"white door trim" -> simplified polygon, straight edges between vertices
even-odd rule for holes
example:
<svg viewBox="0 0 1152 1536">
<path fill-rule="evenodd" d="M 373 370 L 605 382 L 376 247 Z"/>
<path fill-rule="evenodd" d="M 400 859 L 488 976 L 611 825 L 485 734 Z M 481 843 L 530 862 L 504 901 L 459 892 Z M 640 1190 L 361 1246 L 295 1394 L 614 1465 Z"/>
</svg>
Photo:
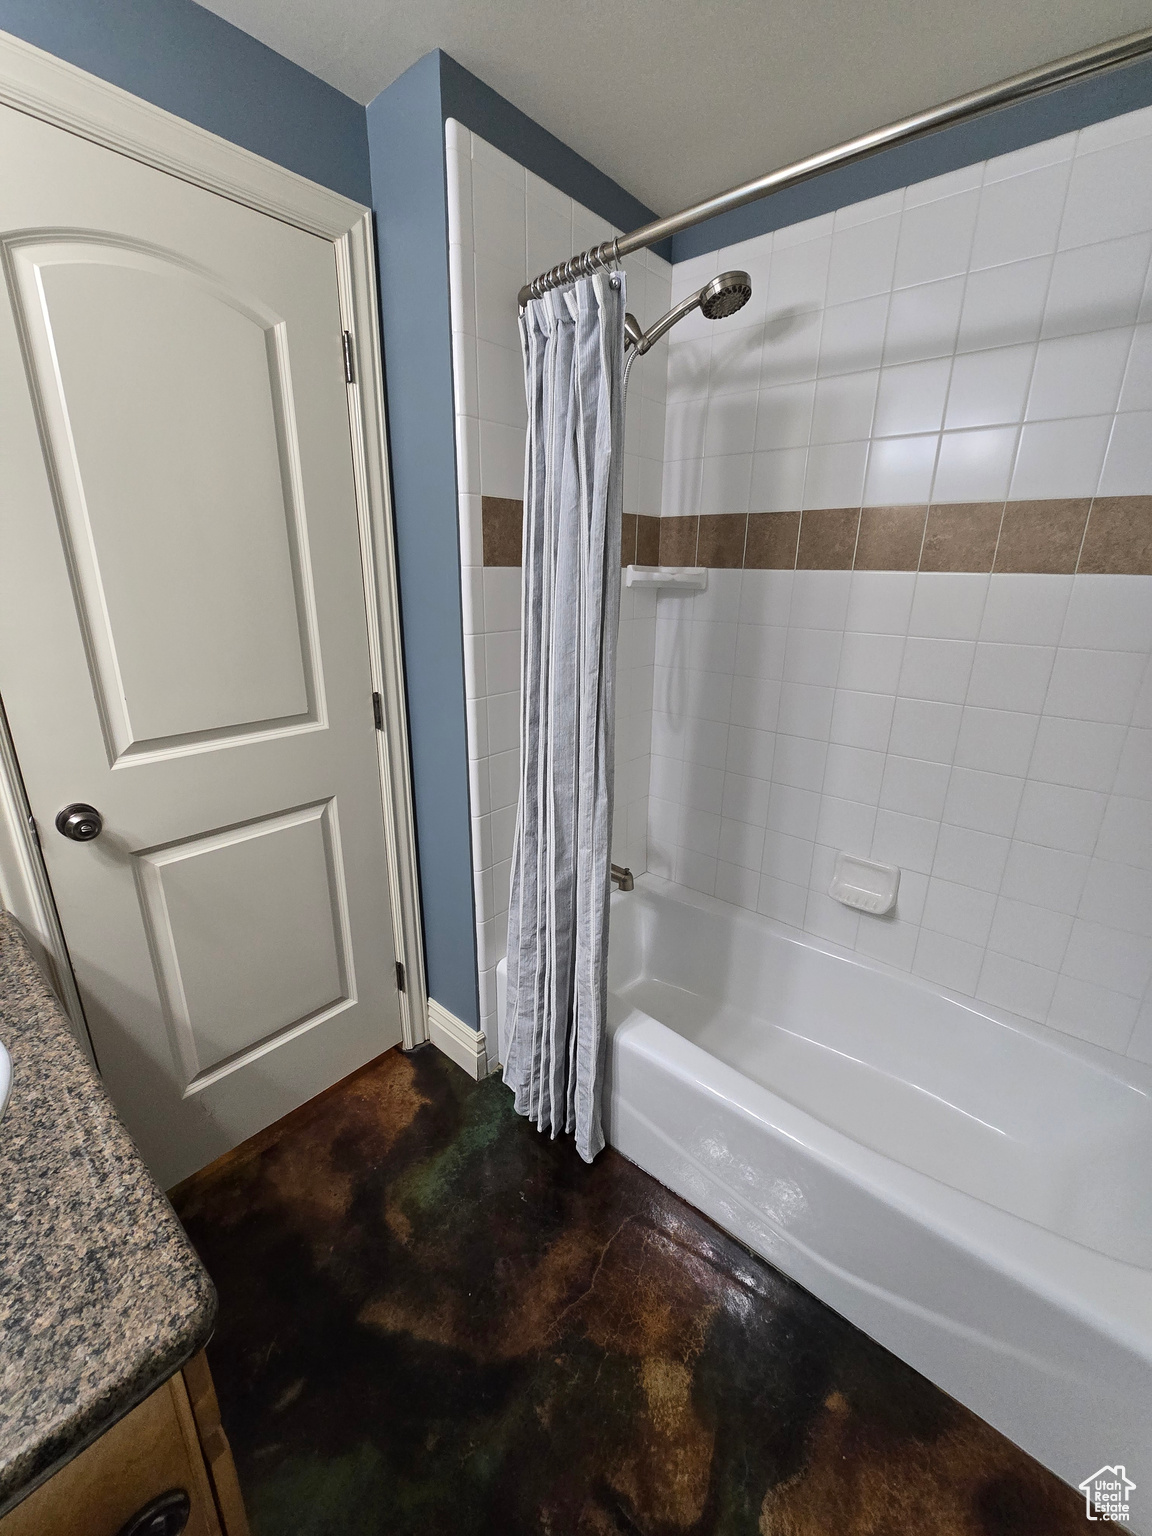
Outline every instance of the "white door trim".
<svg viewBox="0 0 1152 1536">
<path fill-rule="evenodd" d="M 409 1048 L 428 1039 L 428 1005 L 421 929 L 391 497 L 371 210 L 260 157 L 6 33 L 0 31 L 0 104 L 32 115 L 169 174 L 333 242 L 343 326 L 353 337 L 354 379 L 349 388 L 349 413 L 373 685 L 384 701 L 384 730 L 378 733 L 382 812 L 385 827 L 396 956 L 404 966 L 405 988 L 399 998 L 404 1044 Z M 65 944 L 25 799 L 19 769 L 0 706 L 0 890 L 53 963 L 61 996 L 78 1031 L 86 1033 Z"/>
</svg>

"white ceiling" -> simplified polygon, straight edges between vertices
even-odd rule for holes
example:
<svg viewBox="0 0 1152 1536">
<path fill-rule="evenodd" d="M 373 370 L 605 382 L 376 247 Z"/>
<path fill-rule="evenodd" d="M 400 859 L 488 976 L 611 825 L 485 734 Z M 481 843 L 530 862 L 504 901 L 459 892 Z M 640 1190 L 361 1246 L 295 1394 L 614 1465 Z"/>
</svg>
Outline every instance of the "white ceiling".
<svg viewBox="0 0 1152 1536">
<path fill-rule="evenodd" d="M 654 209 L 664 214 L 877 125 L 1093 43 L 1152 25 L 1152 0 L 212 0 L 207 7 L 361 102 L 369 101 L 426 52 L 439 46 Z"/>
</svg>

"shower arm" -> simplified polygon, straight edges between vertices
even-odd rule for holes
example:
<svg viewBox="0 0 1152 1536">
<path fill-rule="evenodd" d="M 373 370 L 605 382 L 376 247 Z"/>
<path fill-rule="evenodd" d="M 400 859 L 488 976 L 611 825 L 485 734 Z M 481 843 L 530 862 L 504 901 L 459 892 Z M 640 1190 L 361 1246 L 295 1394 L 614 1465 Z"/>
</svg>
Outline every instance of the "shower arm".
<svg viewBox="0 0 1152 1536">
<path fill-rule="evenodd" d="M 938 130 L 1126 64 L 1152 52 L 1152 29 L 1140 30 L 1002 80 L 800 160 L 585 251 L 543 273 L 519 290 L 518 301 L 521 309 L 532 299 L 595 271 L 615 266 L 622 257 L 653 245 L 695 225 L 812 178 L 832 168 L 853 163 L 893 145 L 918 139 Z"/>
<path fill-rule="evenodd" d="M 636 355 L 642 356 L 678 322 L 699 305 L 701 293 L 697 292 L 686 298 L 669 311 L 648 330 L 634 337 L 626 326 L 626 346 L 630 343 L 634 346 Z"/>
</svg>

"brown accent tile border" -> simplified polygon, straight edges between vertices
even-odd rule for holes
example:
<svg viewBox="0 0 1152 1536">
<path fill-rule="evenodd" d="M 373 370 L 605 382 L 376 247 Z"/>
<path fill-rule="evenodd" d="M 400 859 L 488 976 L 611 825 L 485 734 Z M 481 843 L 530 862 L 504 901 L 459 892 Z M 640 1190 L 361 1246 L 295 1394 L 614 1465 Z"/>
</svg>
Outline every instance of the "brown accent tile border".
<svg viewBox="0 0 1152 1536">
<path fill-rule="evenodd" d="M 796 562 L 796 555 L 801 519 L 801 513 L 785 511 L 772 513 L 751 513 L 748 518 L 744 565 L 746 569 L 794 569 Z"/>
<path fill-rule="evenodd" d="M 621 567 L 637 563 L 636 550 L 638 539 L 637 514 L 623 514 L 621 532 Z"/>
<path fill-rule="evenodd" d="M 744 565 L 747 522 L 747 514 L 700 515 L 696 557 L 694 564 L 711 568 L 740 569 Z"/>
<path fill-rule="evenodd" d="M 916 571 L 919 565 L 928 508 L 925 504 L 908 506 L 866 507 L 862 508 L 853 569 L 885 571 Z"/>
<path fill-rule="evenodd" d="M 522 560 L 523 500 L 482 496 L 482 510 L 483 563 L 487 567 L 521 566 Z"/>
<path fill-rule="evenodd" d="M 1081 572 L 1103 574 L 1152 574 L 1152 496 L 1095 498 L 1091 507 L 1077 569 Z"/>
<path fill-rule="evenodd" d="M 662 520 L 658 517 L 640 514 L 637 518 L 637 536 L 636 563 L 642 565 L 659 565 L 660 545 L 660 525 Z"/>
<path fill-rule="evenodd" d="M 699 518 L 695 516 L 660 518 L 659 543 L 659 565 L 695 566 L 696 562 Z"/>
<path fill-rule="evenodd" d="M 837 570 L 852 569 L 860 519 L 860 508 L 811 509 L 802 513 L 796 564 L 796 569 L 823 570 Z"/>
<path fill-rule="evenodd" d="M 621 564 L 703 565 L 716 569 L 799 569 L 1052 574 L 1152 574 L 1152 495 L 1001 502 L 820 509 L 660 518 L 627 513 L 622 520 Z M 519 566 L 522 546 L 522 504 L 519 500 L 482 497 L 484 565 Z"/>
<path fill-rule="evenodd" d="M 993 565 L 1005 503 L 990 503 L 937 504 L 929 506 L 919 569 L 929 572 L 990 572 Z"/>
</svg>

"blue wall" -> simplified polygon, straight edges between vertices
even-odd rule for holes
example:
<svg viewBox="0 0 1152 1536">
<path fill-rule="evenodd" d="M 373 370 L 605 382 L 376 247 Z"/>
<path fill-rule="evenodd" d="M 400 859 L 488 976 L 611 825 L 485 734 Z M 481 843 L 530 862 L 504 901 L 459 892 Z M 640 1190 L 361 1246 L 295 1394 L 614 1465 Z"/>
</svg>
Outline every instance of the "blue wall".
<svg viewBox="0 0 1152 1536">
<path fill-rule="evenodd" d="M 676 235 L 672 241 L 674 261 L 681 261 L 989 158 L 1034 144 L 1152 103 L 1152 60 L 1146 59 L 1010 107 L 1003 108 L 971 122 L 950 127 L 915 142 L 883 150 L 868 159 L 840 168 Z M 764 173 L 775 167 L 765 162 Z"/>
<path fill-rule="evenodd" d="M 478 1029 L 479 1009 L 468 787 L 449 284 L 444 121 L 451 116 L 619 227 L 629 228 L 652 219 L 652 211 L 438 49 L 423 58 L 376 98 L 367 109 L 373 204 L 376 211 L 382 318 L 401 605 L 429 992 L 455 1015 Z"/>
<path fill-rule="evenodd" d="M 191 0 L 0 0 L 0 28 L 214 133 L 367 205 L 370 200 L 370 180 L 364 107 Z"/>
<path fill-rule="evenodd" d="M 445 156 L 438 53 L 421 59 L 368 106 L 367 119 L 377 236 L 395 521 L 429 995 L 473 1028 L 480 1028 L 471 855 L 455 451 Z"/>
</svg>

